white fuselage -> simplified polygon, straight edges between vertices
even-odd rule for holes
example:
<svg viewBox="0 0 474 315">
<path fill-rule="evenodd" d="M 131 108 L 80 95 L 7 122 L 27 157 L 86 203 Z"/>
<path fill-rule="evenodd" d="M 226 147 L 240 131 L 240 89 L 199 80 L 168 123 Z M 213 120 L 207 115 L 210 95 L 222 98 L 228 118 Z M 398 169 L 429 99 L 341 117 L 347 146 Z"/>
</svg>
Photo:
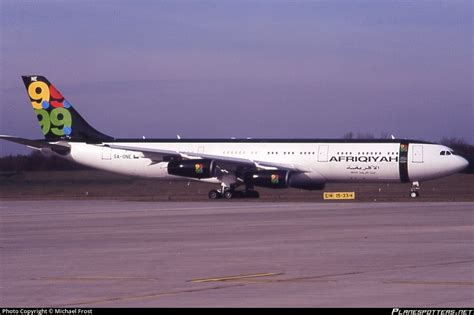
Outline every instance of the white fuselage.
<svg viewBox="0 0 474 315">
<path fill-rule="evenodd" d="M 453 154 L 441 155 L 442 151 L 453 151 L 443 145 L 411 142 L 407 143 L 406 150 L 400 149 L 403 141 L 395 142 L 330 142 L 296 142 L 231 141 L 221 141 L 199 142 L 195 140 L 189 141 L 183 140 L 155 142 L 128 142 L 121 140 L 120 145 L 148 149 L 172 150 L 182 152 L 187 152 L 245 159 L 253 161 L 290 164 L 305 171 L 303 177 L 314 182 L 396 182 L 421 181 L 449 175 L 457 172 L 466 166 L 466 160 L 459 156 Z M 70 142 L 71 151 L 67 158 L 84 165 L 113 172 L 142 177 L 169 179 L 183 178 L 167 174 L 167 162 L 154 163 L 139 152 L 112 148 L 107 143 L 99 144 L 88 144 L 81 142 Z M 219 182 L 212 179 L 204 179 L 208 182 Z"/>
</svg>

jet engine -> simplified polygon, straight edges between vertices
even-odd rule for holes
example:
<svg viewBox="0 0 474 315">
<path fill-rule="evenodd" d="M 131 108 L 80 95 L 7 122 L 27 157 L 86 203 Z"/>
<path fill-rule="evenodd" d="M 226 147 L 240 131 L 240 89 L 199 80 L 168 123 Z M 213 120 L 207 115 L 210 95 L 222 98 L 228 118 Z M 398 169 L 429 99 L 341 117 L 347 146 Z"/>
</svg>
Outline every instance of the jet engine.
<svg viewBox="0 0 474 315">
<path fill-rule="evenodd" d="M 292 174 L 288 171 L 282 170 L 262 170 L 260 171 L 250 172 L 245 174 L 245 183 L 256 186 L 271 188 L 286 188 L 290 187 L 295 188 L 306 190 L 321 190 L 325 188 L 325 183 L 320 181 L 320 179 L 315 179 L 310 177 L 305 174 L 298 173 L 296 174 Z"/>
<path fill-rule="evenodd" d="M 322 180 L 322 178 L 317 178 L 311 177 L 306 174 L 302 173 L 298 173 L 296 174 L 292 174 L 290 181 L 290 185 L 292 188 L 296 188 L 306 190 L 322 190 L 325 188 L 325 184 Z"/>
<path fill-rule="evenodd" d="M 215 165 L 214 160 L 206 159 L 195 159 L 191 160 L 182 160 L 170 161 L 167 166 L 169 175 L 173 175 L 200 179 L 203 178 L 209 178 L 214 177 L 215 171 Z"/>
<path fill-rule="evenodd" d="M 271 188 L 288 188 L 289 184 L 289 171 L 279 170 L 263 170 L 259 171 L 251 172 L 245 174 L 245 180 L 246 184 L 250 184 L 255 186 Z"/>
</svg>

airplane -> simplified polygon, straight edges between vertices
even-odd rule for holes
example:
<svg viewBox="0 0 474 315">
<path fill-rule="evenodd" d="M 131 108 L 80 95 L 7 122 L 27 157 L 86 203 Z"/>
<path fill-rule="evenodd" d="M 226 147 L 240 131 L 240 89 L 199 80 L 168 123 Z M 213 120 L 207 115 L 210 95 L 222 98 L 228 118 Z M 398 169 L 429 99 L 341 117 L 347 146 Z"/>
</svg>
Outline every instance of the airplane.
<svg viewBox="0 0 474 315">
<path fill-rule="evenodd" d="M 105 134 L 92 127 L 45 77 L 40 75 L 29 75 L 22 78 L 45 139 L 33 140 L 0 134 L 0 139 L 17 143 L 94 168 L 134 176 L 170 180 L 193 180 L 219 185 L 208 193 L 209 199 L 256 198 L 260 196 L 254 187 L 263 187 L 279 189 L 292 187 L 307 190 L 323 190 L 326 183 L 357 182 L 412 183 L 409 196 L 415 198 L 419 196 L 420 182 L 454 174 L 468 166 L 468 161 L 455 153 L 452 149 L 443 145 L 423 141 L 396 139 L 322 139 L 186 139 L 179 136 L 175 139 L 118 139 Z"/>
</svg>

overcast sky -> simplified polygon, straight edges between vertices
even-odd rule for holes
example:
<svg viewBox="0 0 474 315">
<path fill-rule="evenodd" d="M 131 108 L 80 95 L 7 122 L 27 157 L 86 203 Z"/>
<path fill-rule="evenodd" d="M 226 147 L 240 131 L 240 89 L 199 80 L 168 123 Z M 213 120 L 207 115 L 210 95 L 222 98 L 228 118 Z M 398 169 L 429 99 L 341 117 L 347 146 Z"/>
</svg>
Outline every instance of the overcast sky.
<svg viewBox="0 0 474 315">
<path fill-rule="evenodd" d="M 21 74 L 44 74 L 93 126 L 105 133 L 117 137 L 194 137 L 341 138 L 346 132 L 380 134 L 393 134 L 397 137 L 438 141 L 443 137 L 460 137 L 474 144 L 472 34 L 472 1 L 241 1 L 47 1 L 1 0 L 1 107 L 0 133 L 41 139 L 41 133 L 20 78 Z M 1 154 L 21 152 L 19 146 L 0 141 Z"/>
</svg>

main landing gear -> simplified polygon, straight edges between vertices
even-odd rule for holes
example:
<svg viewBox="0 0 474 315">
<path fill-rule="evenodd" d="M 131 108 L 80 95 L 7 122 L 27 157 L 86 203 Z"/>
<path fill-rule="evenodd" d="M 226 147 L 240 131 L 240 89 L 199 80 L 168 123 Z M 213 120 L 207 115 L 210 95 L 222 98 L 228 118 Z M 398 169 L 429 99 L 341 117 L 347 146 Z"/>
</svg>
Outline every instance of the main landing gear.
<svg viewBox="0 0 474 315">
<path fill-rule="evenodd" d="M 411 198 L 415 198 L 419 197 L 420 183 L 418 181 L 414 181 L 416 182 L 413 182 L 410 191 L 410 196 Z"/>
<path fill-rule="evenodd" d="M 211 190 L 208 194 L 209 199 L 219 199 L 223 198 L 228 200 L 238 198 L 259 198 L 259 194 L 257 191 L 253 190 L 248 190 L 238 191 L 234 189 L 224 188 L 223 186 L 223 188 L 215 190 Z"/>
</svg>

